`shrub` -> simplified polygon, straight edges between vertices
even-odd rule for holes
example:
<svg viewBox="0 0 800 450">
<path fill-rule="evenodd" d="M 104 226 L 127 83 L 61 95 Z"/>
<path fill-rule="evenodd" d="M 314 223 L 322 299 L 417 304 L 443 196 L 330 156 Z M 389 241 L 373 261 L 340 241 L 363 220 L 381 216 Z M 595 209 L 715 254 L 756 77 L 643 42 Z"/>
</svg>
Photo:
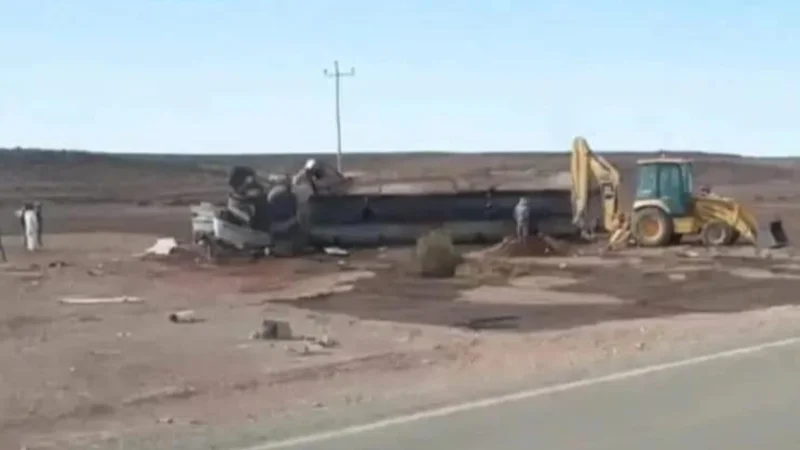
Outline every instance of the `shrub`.
<svg viewBox="0 0 800 450">
<path fill-rule="evenodd" d="M 455 275 L 456 268 L 462 261 L 462 257 L 455 247 L 451 237 L 446 231 L 439 229 L 430 232 L 417 239 L 415 255 L 420 275 L 426 277 L 451 277 Z"/>
</svg>

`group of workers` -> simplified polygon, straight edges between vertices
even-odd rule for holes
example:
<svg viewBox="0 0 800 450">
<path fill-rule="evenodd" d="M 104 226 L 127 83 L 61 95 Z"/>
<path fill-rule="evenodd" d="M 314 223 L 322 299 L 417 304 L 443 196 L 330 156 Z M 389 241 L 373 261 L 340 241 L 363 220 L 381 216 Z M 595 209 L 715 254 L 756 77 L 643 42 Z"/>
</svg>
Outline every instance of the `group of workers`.
<svg viewBox="0 0 800 450">
<path fill-rule="evenodd" d="M 15 215 L 19 221 L 23 231 L 23 245 L 27 251 L 34 252 L 43 246 L 42 233 L 42 203 L 38 202 L 26 203 L 19 209 L 15 211 Z M 7 256 L 0 236 L 0 261 L 7 262 Z"/>
</svg>

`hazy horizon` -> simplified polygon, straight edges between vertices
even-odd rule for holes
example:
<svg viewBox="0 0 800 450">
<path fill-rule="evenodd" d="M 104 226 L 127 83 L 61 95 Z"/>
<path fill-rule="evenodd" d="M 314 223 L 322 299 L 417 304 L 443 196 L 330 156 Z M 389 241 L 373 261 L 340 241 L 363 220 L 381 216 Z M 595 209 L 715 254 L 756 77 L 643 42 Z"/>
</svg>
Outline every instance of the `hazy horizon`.
<svg viewBox="0 0 800 450">
<path fill-rule="evenodd" d="M 35 152 L 63 152 L 84 153 L 96 155 L 119 156 L 163 156 L 190 157 L 194 156 L 203 157 L 225 157 L 288 156 L 308 155 L 319 156 L 325 156 L 333 159 L 337 156 L 335 151 L 299 152 L 238 153 L 223 152 L 217 153 L 188 153 L 166 152 L 162 153 L 148 152 L 116 152 L 74 149 L 30 147 L 0 147 L 0 152 L 28 151 Z M 528 154 L 549 155 L 567 155 L 570 150 L 566 148 L 562 150 L 530 150 L 496 151 L 420 150 L 407 150 L 373 151 L 366 150 L 350 151 L 343 154 L 344 160 L 349 155 L 435 155 L 439 154 L 446 155 L 520 155 Z M 749 155 L 723 152 L 710 152 L 701 150 L 685 149 L 602 149 L 592 148 L 596 152 L 616 154 L 634 154 L 656 152 L 696 154 L 707 154 L 717 156 L 742 157 L 746 158 L 754 156 Z M 757 157 L 770 157 L 761 155 Z"/>
</svg>

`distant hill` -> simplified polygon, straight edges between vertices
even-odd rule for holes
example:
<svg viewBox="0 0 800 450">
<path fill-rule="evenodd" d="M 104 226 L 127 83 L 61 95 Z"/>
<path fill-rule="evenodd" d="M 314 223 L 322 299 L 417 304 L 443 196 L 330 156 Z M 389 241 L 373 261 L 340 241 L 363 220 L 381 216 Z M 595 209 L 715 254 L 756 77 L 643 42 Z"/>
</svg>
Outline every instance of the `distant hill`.
<svg viewBox="0 0 800 450">
<path fill-rule="evenodd" d="M 205 168 L 198 164 L 190 162 L 151 161 L 123 156 L 77 151 L 26 149 L 2 149 L 0 153 L 0 198 L 8 200 L 15 199 L 41 198 L 56 201 L 143 201 L 195 190 L 216 189 L 225 176 L 225 171 Z"/>
<path fill-rule="evenodd" d="M 335 154 L 192 155 L 188 154 L 113 154 L 82 151 L 14 148 L 0 150 L 0 200 L 14 202 L 35 198 L 63 202 L 92 202 L 184 203 L 201 199 L 219 199 L 224 195 L 227 170 L 233 165 L 248 165 L 263 173 L 294 173 L 309 157 L 335 163 Z M 547 152 L 481 153 L 415 152 L 377 153 L 348 153 L 344 155 L 345 169 L 365 172 L 369 178 L 394 179 L 443 176 L 470 178 L 474 177 L 485 178 L 504 171 L 530 172 L 532 177 L 568 170 L 568 154 L 565 150 Z M 695 172 L 699 182 L 715 185 L 764 183 L 778 179 L 800 181 L 799 159 L 764 159 L 690 151 L 670 151 L 669 155 L 695 159 Z M 633 177 L 636 160 L 657 155 L 653 153 L 598 150 L 619 167 L 626 179 Z"/>
</svg>

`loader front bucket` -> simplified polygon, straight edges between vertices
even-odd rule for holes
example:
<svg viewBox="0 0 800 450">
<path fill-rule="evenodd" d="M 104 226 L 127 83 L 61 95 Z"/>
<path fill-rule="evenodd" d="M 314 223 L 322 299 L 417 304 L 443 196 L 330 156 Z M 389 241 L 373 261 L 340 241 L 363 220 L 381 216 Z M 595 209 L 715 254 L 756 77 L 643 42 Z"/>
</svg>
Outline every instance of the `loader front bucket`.
<svg viewBox="0 0 800 450">
<path fill-rule="evenodd" d="M 775 219 L 769 223 L 766 227 L 758 227 L 756 238 L 756 246 L 760 248 L 781 248 L 786 246 L 789 244 L 788 239 L 780 219 Z"/>
</svg>

